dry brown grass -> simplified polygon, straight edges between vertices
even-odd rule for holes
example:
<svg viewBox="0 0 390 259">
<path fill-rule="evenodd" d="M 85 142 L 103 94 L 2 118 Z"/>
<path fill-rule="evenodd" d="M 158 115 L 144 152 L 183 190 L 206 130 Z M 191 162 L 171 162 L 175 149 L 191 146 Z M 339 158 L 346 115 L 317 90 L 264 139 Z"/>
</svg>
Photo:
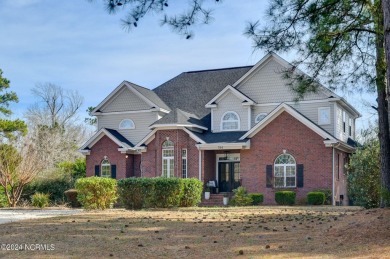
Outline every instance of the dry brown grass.
<svg viewBox="0 0 390 259">
<path fill-rule="evenodd" d="M 195 208 L 171 210 L 129 211 L 119 209 L 95 212 L 88 212 L 72 216 L 27 221 L 2 225 L 0 227 L 2 234 L 0 243 L 26 243 L 55 244 L 55 251 L 0 251 L 0 257 L 17 258 L 102 258 L 106 257 L 123 258 L 237 258 L 340 258 L 350 257 L 359 258 L 390 258 L 390 209 L 359 210 L 346 207 L 243 207 L 241 208 Z"/>
</svg>

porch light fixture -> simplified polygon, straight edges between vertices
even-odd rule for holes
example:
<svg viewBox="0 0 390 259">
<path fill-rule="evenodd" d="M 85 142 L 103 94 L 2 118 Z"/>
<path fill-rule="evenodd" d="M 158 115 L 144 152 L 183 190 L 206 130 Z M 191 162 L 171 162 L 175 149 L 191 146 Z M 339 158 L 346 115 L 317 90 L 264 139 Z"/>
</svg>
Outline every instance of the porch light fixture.
<svg viewBox="0 0 390 259">
<path fill-rule="evenodd" d="M 283 154 L 286 154 L 287 151 L 284 149 L 283 150 Z"/>
<path fill-rule="evenodd" d="M 128 158 L 128 155 L 126 155 L 125 158 Z"/>
</svg>

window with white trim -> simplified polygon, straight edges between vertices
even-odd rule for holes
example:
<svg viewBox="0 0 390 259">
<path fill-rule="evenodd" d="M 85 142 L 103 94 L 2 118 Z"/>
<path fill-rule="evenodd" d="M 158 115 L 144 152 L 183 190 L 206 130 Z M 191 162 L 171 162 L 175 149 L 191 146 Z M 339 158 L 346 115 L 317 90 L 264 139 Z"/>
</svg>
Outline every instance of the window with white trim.
<svg viewBox="0 0 390 259">
<path fill-rule="evenodd" d="M 134 120 L 129 119 L 125 119 L 121 121 L 119 125 L 119 129 L 135 129 L 135 125 L 133 121 Z"/>
<path fill-rule="evenodd" d="M 343 128 L 343 132 L 346 133 L 346 113 L 344 110 L 342 113 Z"/>
<path fill-rule="evenodd" d="M 167 140 L 163 143 L 162 148 L 162 176 L 167 177 L 174 177 L 174 144 L 172 141 L 168 140 Z"/>
<path fill-rule="evenodd" d="M 111 177 L 111 165 L 108 159 L 104 159 L 101 163 L 101 177 Z"/>
<path fill-rule="evenodd" d="M 352 136 L 352 122 L 353 124 L 352 118 L 349 118 L 349 128 L 348 126 L 349 130 L 348 128 L 349 132 L 349 136 Z"/>
<path fill-rule="evenodd" d="M 267 115 L 267 113 L 260 113 L 256 116 L 255 121 L 255 123 L 257 123 L 264 119 Z"/>
<path fill-rule="evenodd" d="M 222 117 L 221 124 L 221 130 L 224 131 L 228 131 L 239 130 L 240 128 L 240 119 L 237 113 L 236 112 L 228 111 L 230 112 L 226 112 Z"/>
<path fill-rule="evenodd" d="M 277 188 L 285 188 L 296 187 L 296 162 L 293 156 L 289 154 L 280 154 L 276 159 L 274 165 L 274 186 Z"/>
<path fill-rule="evenodd" d="M 187 149 L 182 149 L 182 178 L 187 178 Z"/>
</svg>

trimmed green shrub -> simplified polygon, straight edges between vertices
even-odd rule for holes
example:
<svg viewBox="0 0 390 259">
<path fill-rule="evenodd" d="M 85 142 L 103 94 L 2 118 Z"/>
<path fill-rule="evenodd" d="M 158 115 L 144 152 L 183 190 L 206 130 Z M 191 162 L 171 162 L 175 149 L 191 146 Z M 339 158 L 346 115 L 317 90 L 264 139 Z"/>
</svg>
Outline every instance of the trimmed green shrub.
<svg viewBox="0 0 390 259">
<path fill-rule="evenodd" d="M 278 205 L 295 205 L 296 193 L 292 191 L 277 191 L 279 192 L 275 192 L 275 200 Z"/>
<path fill-rule="evenodd" d="M 246 188 L 245 188 L 241 186 L 236 189 L 233 190 L 234 194 L 234 196 L 232 200 L 231 201 L 231 205 L 238 206 L 246 206 L 251 205 L 253 201 L 251 197 L 247 194 Z"/>
<path fill-rule="evenodd" d="M 180 204 L 181 197 L 183 189 L 183 182 L 178 178 L 173 178 L 159 177 L 155 179 L 154 198 L 154 206 L 162 208 L 174 207 L 178 207 Z"/>
<path fill-rule="evenodd" d="M 195 206 L 199 204 L 201 200 L 202 191 L 203 187 L 203 183 L 199 180 L 195 178 L 188 178 L 186 179 L 180 179 L 181 183 L 182 181 L 183 190 L 181 195 L 180 204 L 181 207 L 188 207 Z"/>
<path fill-rule="evenodd" d="M 252 197 L 252 205 L 261 205 L 259 204 L 263 203 L 264 199 L 264 195 L 261 193 L 250 193 L 248 194 L 251 199 Z"/>
<path fill-rule="evenodd" d="M 0 188 L 0 208 L 3 207 L 7 207 L 8 205 L 7 199 L 5 193 L 4 189 L 1 185 Z"/>
<path fill-rule="evenodd" d="M 154 188 L 155 182 L 154 178 L 135 178 L 134 177 L 130 178 L 122 179 L 118 181 L 118 193 L 120 201 L 127 209 L 138 209 L 150 207 L 153 205 L 154 193 Z"/>
<path fill-rule="evenodd" d="M 111 178 L 97 177 L 89 177 L 87 178 L 81 178 L 76 181 L 77 199 L 85 209 L 100 209 L 104 210 L 117 200 L 117 181 Z"/>
<path fill-rule="evenodd" d="M 48 194 L 40 193 L 38 192 L 31 196 L 32 205 L 35 207 L 44 208 L 48 206 L 49 204 L 49 199 L 50 195 Z"/>
<path fill-rule="evenodd" d="M 325 197 L 324 205 L 331 205 L 332 203 L 332 190 L 330 189 L 316 189 L 318 190 L 314 190 L 314 192 L 320 192 L 324 193 Z"/>
<path fill-rule="evenodd" d="M 65 190 L 64 195 L 65 195 L 68 202 L 70 202 L 71 206 L 74 207 L 81 207 L 81 204 L 78 202 L 77 197 L 77 190 L 75 189 L 70 189 L 66 191 Z"/>
<path fill-rule="evenodd" d="M 307 203 L 310 205 L 323 205 L 325 201 L 325 194 L 322 192 L 309 192 L 307 195 Z"/>
</svg>

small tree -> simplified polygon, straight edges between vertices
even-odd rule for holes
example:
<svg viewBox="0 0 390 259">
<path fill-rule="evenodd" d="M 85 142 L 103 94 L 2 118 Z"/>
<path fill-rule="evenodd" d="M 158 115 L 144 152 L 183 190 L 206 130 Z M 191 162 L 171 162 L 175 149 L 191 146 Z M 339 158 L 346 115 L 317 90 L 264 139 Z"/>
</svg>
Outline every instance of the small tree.
<svg viewBox="0 0 390 259">
<path fill-rule="evenodd" d="M 372 137 L 365 141 L 364 146 L 358 149 L 351 157 L 348 170 L 348 195 L 355 205 L 362 206 L 366 208 L 378 207 L 380 203 L 381 186 L 380 167 L 380 154 L 379 141 L 376 137 Z"/>
<path fill-rule="evenodd" d="M 9 207 L 15 207 L 20 198 L 25 186 L 33 180 L 40 171 L 42 167 L 36 151 L 31 144 L 25 143 L 19 150 L 10 144 L 0 144 L 0 184 L 4 189 L 4 191 Z"/>
</svg>

